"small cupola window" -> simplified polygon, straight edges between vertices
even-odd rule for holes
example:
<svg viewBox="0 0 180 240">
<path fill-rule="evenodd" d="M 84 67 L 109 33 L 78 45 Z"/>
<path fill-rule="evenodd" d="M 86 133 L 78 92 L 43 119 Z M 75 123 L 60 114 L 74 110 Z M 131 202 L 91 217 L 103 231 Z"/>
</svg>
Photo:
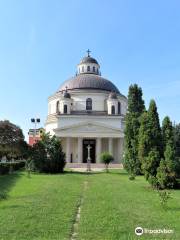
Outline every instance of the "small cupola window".
<svg viewBox="0 0 180 240">
<path fill-rule="evenodd" d="M 122 103 L 118 102 L 118 113 L 120 116 L 121 112 L 121 104 Z"/>
<path fill-rule="evenodd" d="M 91 98 L 87 98 L 86 103 L 86 110 L 92 110 L 92 99 Z"/>
<path fill-rule="evenodd" d="M 90 66 L 87 66 L 87 71 L 90 71 Z"/>
<path fill-rule="evenodd" d="M 65 103 L 64 108 L 64 114 L 67 114 L 67 105 Z"/>
<path fill-rule="evenodd" d="M 59 101 L 57 101 L 56 104 L 56 113 L 59 113 Z"/>
<path fill-rule="evenodd" d="M 112 105 L 111 110 L 111 114 L 114 115 L 115 115 L 115 107 L 116 106 Z"/>
<path fill-rule="evenodd" d="M 95 66 L 93 66 L 93 72 L 95 72 Z"/>
</svg>

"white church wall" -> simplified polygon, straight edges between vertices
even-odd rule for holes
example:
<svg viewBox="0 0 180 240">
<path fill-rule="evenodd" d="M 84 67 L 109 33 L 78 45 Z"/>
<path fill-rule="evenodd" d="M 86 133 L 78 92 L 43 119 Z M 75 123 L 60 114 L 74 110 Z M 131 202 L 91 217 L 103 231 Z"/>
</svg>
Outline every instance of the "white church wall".
<svg viewBox="0 0 180 240">
<path fill-rule="evenodd" d="M 105 111 L 104 104 L 105 99 L 105 95 L 98 95 L 98 94 L 96 95 L 88 93 L 89 94 L 85 93 L 83 94 L 85 95 L 73 95 L 72 97 L 74 105 L 74 108 L 72 109 L 80 111 L 82 110 L 86 110 L 86 102 L 87 98 L 91 98 L 92 100 L 92 110 L 95 111 Z"/>
<path fill-rule="evenodd" d="M 58 123 L 56 122 L 52 123 L 50 123 L 46 124 L 46 128 L 44 129 L 46 129 L 46 133 L 48 133 L 49 131 L 50 135 L 54 135 L 55 134 L 53 130 L 54 128 L 55 130 L 58 126 Z"/>
</svg>

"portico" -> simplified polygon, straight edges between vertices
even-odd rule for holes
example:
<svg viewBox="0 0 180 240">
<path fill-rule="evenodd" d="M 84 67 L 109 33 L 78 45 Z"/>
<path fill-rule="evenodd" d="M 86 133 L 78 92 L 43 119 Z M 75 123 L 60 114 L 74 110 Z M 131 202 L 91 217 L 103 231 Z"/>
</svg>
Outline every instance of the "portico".
<svg viewBox="0 0 180 240">
<path fill-rule="evenodd" d="M 94 138 L 90 138 L 84 137 L 86 138 L 78 137 L 62 137 L 64 138 L 60 138 L 62 143 L 63 149 L 65 149 L 66 157 L 66 162 L 71 163 L 69 162 L 76 163 L 86 163 L 87 159 L 87 148 L 86 148 L 89 143 L 91 147 L 92 147 L 91 152 L 92 163 L 100 163 L 100 156 L 102 152 L 109 152 L 113 155 L 114 159 L 114 163 L 121 163 L 122 161 L 123 138 L 110 138 L 106 137 L 100 138 L 101 137 Z"/>
</svg>

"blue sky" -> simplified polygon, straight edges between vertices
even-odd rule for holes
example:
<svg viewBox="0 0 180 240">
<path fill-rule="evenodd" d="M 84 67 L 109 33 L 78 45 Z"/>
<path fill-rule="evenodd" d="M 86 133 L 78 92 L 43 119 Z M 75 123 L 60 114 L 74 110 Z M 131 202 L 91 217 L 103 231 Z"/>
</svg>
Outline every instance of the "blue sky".
<svg viewBox="0 0 180 240">
<path fill-rule="evenodd" d="M 76 70 L 76 65 L 85 54 L 88 47 L 92 52 L 92 56 L 98 60 L 101 66 L 102 75 L 114 82 L 123 94 L 127 95 L 129 84 L 136 83 L 142 87 L 147 107 L 151 98 L 156 100 L 161 121 L 164 116 L 169 115 L 172 121 L 180 122 L 180 24 L 180 1 L 153 0 L 149 1 L 139 0 L 104 0 L 100 1 L 94 0 L 89 1 L 77 0 L 48 0 L 33 0 L 29 1 L 19 0 L 0 0 L 0 120 L 8 119 L 22 128 L 26 137 L 29 128 L 31 128 L 30 118 L 36 116 L 40 117 L 43 125 L 47 114 L 47 98 L 56 91 L 63 81 L 74 75 Z"/>
</svg>

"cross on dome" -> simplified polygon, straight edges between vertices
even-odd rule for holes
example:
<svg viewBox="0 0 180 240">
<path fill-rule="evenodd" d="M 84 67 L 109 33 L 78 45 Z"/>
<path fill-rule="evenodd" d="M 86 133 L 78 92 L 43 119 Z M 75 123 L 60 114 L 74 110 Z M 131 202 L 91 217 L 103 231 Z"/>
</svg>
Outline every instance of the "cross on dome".
<svg viewBox="0 0 180 240">
<path fill-rule="evenodd" d="M 87 51 L 88 57 L 90 57 L 91 50 L 90 52 L 89 48 Z"/>
</svg>

